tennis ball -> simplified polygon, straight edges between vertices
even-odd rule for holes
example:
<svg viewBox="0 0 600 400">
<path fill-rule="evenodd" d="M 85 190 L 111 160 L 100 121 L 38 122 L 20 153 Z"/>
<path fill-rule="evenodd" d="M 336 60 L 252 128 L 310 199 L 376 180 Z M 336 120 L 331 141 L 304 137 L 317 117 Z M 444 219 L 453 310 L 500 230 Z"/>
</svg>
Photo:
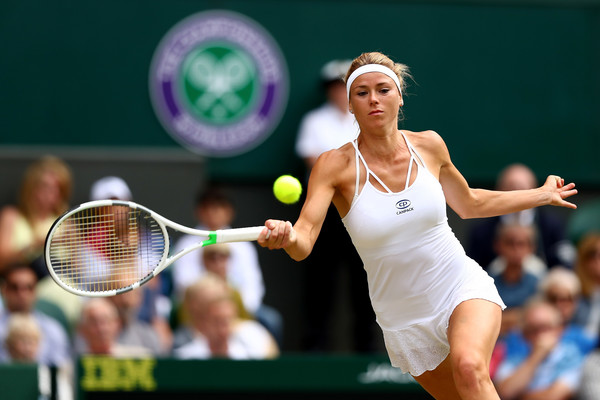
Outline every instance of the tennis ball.
<svg viewBox="0 0 600 400">
<path fill-rule="evenodd" d="M 273 192 L 276 198 L 281 202 L 287 204 L 291 204 L 296 203 L 299 199 L 302 192 L 302 186 L 298 179 L 290 175 L 283 175 L 275 180 L 273 187 Z"/>
</svg>

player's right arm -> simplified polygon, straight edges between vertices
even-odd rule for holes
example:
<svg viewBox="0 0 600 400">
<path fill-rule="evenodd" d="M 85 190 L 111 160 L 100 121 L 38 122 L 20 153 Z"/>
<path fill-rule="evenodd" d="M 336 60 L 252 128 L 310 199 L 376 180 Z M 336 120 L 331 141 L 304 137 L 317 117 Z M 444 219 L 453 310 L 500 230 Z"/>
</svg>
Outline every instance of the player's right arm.
<svg viewBox="0 0 600 400">
<path fill-rule="evenodd" d="M 258 240 L 259 245 L 272 249 L 283 248 L 294 260 L 299 261 L 304 259 L 310 254 L 319 234 L 336 189 L 336 178 L 338 170 L 342 168 L 341 158 L 336 149 L 324 153 L 319 157 L 311 172 L 308 185 L 306 199 L 297 222 L 293 225 L 288 221 L 275 220 L 271 219 L 266 221 L 265 225 L 267 229 L 263 230 Z"/>
</svg>

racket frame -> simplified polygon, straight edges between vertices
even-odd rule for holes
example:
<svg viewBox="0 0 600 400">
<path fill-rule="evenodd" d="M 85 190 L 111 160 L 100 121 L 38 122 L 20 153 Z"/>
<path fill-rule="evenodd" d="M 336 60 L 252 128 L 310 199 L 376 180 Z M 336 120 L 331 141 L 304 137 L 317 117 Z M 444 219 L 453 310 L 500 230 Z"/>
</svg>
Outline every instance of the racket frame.
<svg viewBox="0 0 600 400">
<path fill-rule="evenodd" d="M 52 225 L 46 238 L 44 252 L 46 265 L 52 279 L 63 289 L 76 295 L 87 297 L 109 297 L 136 289 L 145 284 L 174 262 L 185 255 L 200 248 L 217 243 L 225 243 L 256 240 L 265 227 L 261 226 L 242 228 L 236 228 L 211 231 L 191 228 L 172 221 L 158 214 L 146 207 L 131 201 L 109 200 L 99 200 L 83 203 L 60 216 Z M 161 260 L 151 272 L 140 280 L 122 288 L 100 291 L 87 291 L 75 288 L 64 283 L 59 277 L 52 265 L 50 255 L 50 244 L 59 226 L 72 215 L 87 209 L 110 206 L 124 206 L 134 210 L 141 210 L 151 216 L 158 224 L 163 234 L 165 244 Z M 177 253 L 169 256 L 170 246 L 170 239 L 167 227 L 179 232 L 190 235 L 199 236 L 208 238 L 181 250 Z"/>
</svg>

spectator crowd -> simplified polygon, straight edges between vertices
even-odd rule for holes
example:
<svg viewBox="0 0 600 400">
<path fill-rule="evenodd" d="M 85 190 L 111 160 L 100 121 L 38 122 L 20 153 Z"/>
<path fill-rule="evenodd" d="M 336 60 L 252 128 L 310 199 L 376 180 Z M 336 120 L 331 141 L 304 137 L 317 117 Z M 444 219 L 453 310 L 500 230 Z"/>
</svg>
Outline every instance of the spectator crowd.
<svg viewBox="0 0 600 400">
<path fill-rule="evenodd" d="M 4 205 L 0 210 L 0 363 L 36 363 L 70 371 L 77 356 L 89 354 L 117 357 L 172 357 L 182 359 L 272 359 L 280 354 L 284 340 L 283 318 L 274 307 L 264 304 L 265 287 L 256 247 L 252 242 L 214 245 L 188 254 L 139 289 L 109 298 L 84 299 L 61 290 L 49 277 L 42 254 L 46 234 L 54 220 L 68 208 L 73 184 L 69 166 L 58 158 L 47 156 L 31 164 L 24 174 L 16 204 Z M 502 400 L 600 399 L 600 232 L 591 229 L 575 241 L 568 238 L 566 222 L 543 208 L 477 221 L 471 225 L 465 245 L 468 255 L 477 261 L 493 278 L 505 305 L 499 338 L 491 362 L 491 374 Z M 194 212 L 199 228 L 213 230 L 231 227 L 236 210 L 224 191 L 214 187 L 203 187 L 198 195 Z M 307 319 L 307 351 L 327 351 L 324 321 L 330 320 L 328 288 L 312 286 L 310 290 L 316 300 Z M 108 199 L 135 200 L 128 184 L 118 176 L 100 177 L 90 188 L 90 200 Z M 530 189 L 538 186 L 534 173 L 524 164 L 512 164 L 500 173 L 497 183 L 498 190 Z M 373 351 L 370 333 L 356 330 L 355 351 Z M 356 301 L 358 325 L 369 328 L 374 321 L 371 309 L 363 311 Z M 333 262 L 322 253 L 311 260 L 320 271 Z M 174 245 L 176 252 L 194 242 L 195 237 L 184 235 Z M 363 287 L 353 293 L 368 301 Z M 319 155 L 306 151 L 302 155 L 306 160 Z M 333 91 L 330 74 L 327 89 Z M 348 261 L 358 271 L 356 261 Z"/>
</svg>

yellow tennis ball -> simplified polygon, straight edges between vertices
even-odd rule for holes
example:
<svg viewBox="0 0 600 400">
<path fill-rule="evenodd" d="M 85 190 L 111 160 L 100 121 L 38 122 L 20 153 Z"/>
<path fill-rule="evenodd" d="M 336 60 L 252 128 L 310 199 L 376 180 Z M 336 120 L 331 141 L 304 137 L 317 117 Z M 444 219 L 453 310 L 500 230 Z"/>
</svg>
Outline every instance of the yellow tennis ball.
<svg viewBox="0 0 600 400">
<path fill-rule="evenodd" d="M 302 191 L 302 186 L 298 179 L 290 175 L 283 175 L 275 180 L 273 187 L 273 192 L 276 198 L 281 202 L 287 204 L 291 204 L 296 203 L 299 199 L 301 195 Z"/>
</svg>

